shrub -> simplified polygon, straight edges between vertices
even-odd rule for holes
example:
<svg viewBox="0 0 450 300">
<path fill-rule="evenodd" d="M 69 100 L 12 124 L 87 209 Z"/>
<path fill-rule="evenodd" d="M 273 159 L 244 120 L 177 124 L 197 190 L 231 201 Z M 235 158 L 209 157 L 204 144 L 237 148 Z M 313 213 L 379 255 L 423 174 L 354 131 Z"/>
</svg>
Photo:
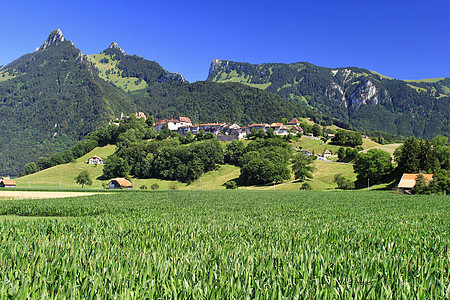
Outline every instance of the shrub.
<svg viewBox="0 0 450 300">
<path fill-rule="evenodd" d="M 224 185 L 226 189 L 237 189 L 238 187 L 237 183 L 235 182 L 237 181 L 231 180 L 229 181 L 227 181 Z"/>
<path fill-rule="evenodd" d="M 153 190 L 155 190 L 159 189 L 159 185 L 157 183 L 153 183 L 155 184 L 152 184 L 150 188 Z"/>
<path fill-rule="evenodd" d="M 305 182 L 301 185 L 300 190 L 312 190 L 312 189 L 311 185 L 307 182 Z"/>
<path fill-rule="evenodd" d="M 338 186 L 339 189 L 343 189 L 346 190 L 350 189 L 354 189 L 355 186 L 353 182 L 349 179 L 343 176 L 343 174 L 336 174 L 334 177 L 334 182 L 336 182 Z"/>
<path fill-rule="evenodd" d="M 141 185 L 139 188 L 139 189 L 146 190 L 147 188 L 148 187 L 144 184 L 145 185 Z"/>
</svg>

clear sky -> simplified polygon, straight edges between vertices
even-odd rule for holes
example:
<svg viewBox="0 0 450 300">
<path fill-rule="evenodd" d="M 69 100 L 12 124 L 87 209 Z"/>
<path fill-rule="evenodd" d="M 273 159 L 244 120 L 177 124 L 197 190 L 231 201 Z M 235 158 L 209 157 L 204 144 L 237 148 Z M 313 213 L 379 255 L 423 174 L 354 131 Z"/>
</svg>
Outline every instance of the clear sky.
<svg viewBox="0 0 450 300">
<path fill-rule="evenodd" d="M 0 0 L 0 65 L 5 65 L 40 46 L 52 30 L 60 28 L 66 38 L 85 54 L 94 54 L 103 51 L 115 40 L 127 54 L 135 54 L 158 63 L 168 71 L 182 73 L 189 82 L 206 79 L 211 61 L 215 58 L 232 60 L 257 64 L 269 62 L 307 62 L 326 67 L 342 67 L 355 66 L 376 71 L 384 75 L 400 79 L 417 79 L 443 77 L 450 77 L 450 0 L 431 0 L 423 1 L 411 0 L 305 1 L 255 1 L 251 0 L 203 1 L 154 0 L 144 1 L 125 0 L 119 1 L 70 1 Z"/>
</svg>

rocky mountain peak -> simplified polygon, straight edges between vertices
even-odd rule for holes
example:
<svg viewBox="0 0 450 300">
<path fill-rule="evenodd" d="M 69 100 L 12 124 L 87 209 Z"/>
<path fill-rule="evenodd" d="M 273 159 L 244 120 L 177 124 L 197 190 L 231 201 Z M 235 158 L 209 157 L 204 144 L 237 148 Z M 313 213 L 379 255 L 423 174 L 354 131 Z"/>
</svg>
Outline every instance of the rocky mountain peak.
<svg viewBox="0 0 450 300">
<path fill-rule="evenodd" d="M 118 44 L 119 43 L 114 42 L 110 44 L 109 49 L 116 49 L 120 51 L 121 53 L 126 54 L 124 50 L 122 49 L 121 48 Z"/>
<path fill-rule="evenodd" d="M 44 44 L 37 50 L 42 51 L 48 48 L 49 47 L 56 45 L 65 41 L 65 38 L 61 30 L 59 29 L 57 29 L 52 31 L 44 43 Z"/>
</svg>

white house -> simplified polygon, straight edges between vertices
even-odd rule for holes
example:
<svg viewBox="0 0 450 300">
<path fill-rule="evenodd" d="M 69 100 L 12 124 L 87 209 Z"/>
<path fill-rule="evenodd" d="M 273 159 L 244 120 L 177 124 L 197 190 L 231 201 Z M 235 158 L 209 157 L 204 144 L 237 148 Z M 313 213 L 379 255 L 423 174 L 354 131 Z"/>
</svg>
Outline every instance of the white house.
<svg viewBox="0 0 450 300">
<path fill-rule="evenodd" d="M 104 163 L 103 159 L 97 156 L 94 156 L 90 158 L 89 157 L 88 164 L 104 164 Z"/>
<path fill-rule="evenodd" d="M 330 150 L 326 149 L 325 149 L 322 155 L 322 157 L 327 158 L 331 156 L 332 154 Z"/>
<path fill-rule="evenodd" d="M 189 126 L 192 125 L 191 121 L 189 118 L 185 117 L 179 117 L 179 119 L 173 119 L 175 118 L 161 120 L 155 123 L 155 130 L 159 132 L 162 128 L 164 124 L 168 124 L 168 129 L 172 131 L 176 131 L 181 127 Z"/>
<path fill-rule="evenodd" d="M 274 129 L 274 134 L 277 135 L 288 135 L 289 133 L 289 131 L 287 127 L 281 123 L 273 123 L 269 126 Z"/>
</svg>

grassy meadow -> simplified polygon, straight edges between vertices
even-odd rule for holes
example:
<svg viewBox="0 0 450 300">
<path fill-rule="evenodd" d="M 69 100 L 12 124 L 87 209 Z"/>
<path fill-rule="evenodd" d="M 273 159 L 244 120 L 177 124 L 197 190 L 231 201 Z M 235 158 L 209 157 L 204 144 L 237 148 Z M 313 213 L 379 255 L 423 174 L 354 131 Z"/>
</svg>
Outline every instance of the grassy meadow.
<svg viewBox="0 0 450 300">
<path fill-rule="evenodd" d="M 85 186 L 83 190 L 101 189 L 103 184 L 110 181 L 101 178 L 103 171 L 103 165 L 92 165 L 86 164 L 89 158 L 95 155 L 104 159 L 115 152 L 115 145 L 109 145 L 102 147 L 98 147 L 72 163 L 55 166 L 33 174 L 21 177 L 15 179 L 18 188 L 23 189 L 43 189 L 82 190 L 81 186 L 76 184 L 74 179 L 80 172 L 84 170 L 88 171 L 93 182 L 92 186 Z M 133 187 L 136 189 L 144 185 L 150 188 L 151 185 L 157 184 L 161 190 L 218 190 L 225 189 L 224 184 L 228 181 L 238 178 L 240 174 L 240 169 L 232 165 L 221 165 L 218 169 L 207 173 L 203 174 L 201 178 L 188 185 L 180 182 L 152 178 L 148 179 L 132 178 Z M 335 174 L 342 174 L 348 178 L 354 180 L 356 179 L 356 175 L 353 171 L 353 165 L 328 162 L 317 160 L 314 163 L 315 169 L 313 173 L 314 178 L 308 181 L 314 190 L 332 190 L 337 187 L 333 180 Z M 339 147 L 328 143 L 324 143 L 320 140 L 314 140 L 304 137 L 299 140 L 291 142 L 294 149 L 305 149 L 318 153 L 322 153 L 326 148 L 335 153 Z M 293 176 L 289 181 L 276 185 L 274 189 L 281 190 L 298 190 L 303 183 L 296 181 Z M 374 147 L 379 148 L 392 153 L 399 144 L 387 145 L 380 145 L 372 141 L 364 140 L 363 148 L 369 149 Z M 240 189 L 263 190 L 273 189 L 272 185 L 260 186 L 240 187 Z M 228 143 L 224 142 L 222 147 L 226 147 Z M 245 144 L 250 141 L 244 141 Z"/>
<path fill-rule="evenodd" d="M 99 76 L 106 81 L 111 83 L 120 88 L 128 92 L 130 92 L 142 89 L 149 87 L 146 82 L 136 77 L 121 77 L 121 70 L 117 68 L 117 61 L 111 59 L 111 57 L 102 53 L 99 54 L 91 55 L 87 56 L 88 60 L 94 64 L 99 71 Z M 106 58 L 110 61 L 107 63 L 103 63 L 99 61 Z M 109 74 L 106 72 L 109 71 Z"/>
<path fill-rule="evenodd" d="M 0 200 L 0 299 L 52 298 L 141 299 L 166 298 L 194 299 L 245 298 L 268 299 L 350 299 L 400 299 L 448 299 L 450 295 L 450 203 L 446 196 L 405 196 L 384 192 L 237 191 L 129 191 L 74 198 L 35 200 Z"/>
</svg>

